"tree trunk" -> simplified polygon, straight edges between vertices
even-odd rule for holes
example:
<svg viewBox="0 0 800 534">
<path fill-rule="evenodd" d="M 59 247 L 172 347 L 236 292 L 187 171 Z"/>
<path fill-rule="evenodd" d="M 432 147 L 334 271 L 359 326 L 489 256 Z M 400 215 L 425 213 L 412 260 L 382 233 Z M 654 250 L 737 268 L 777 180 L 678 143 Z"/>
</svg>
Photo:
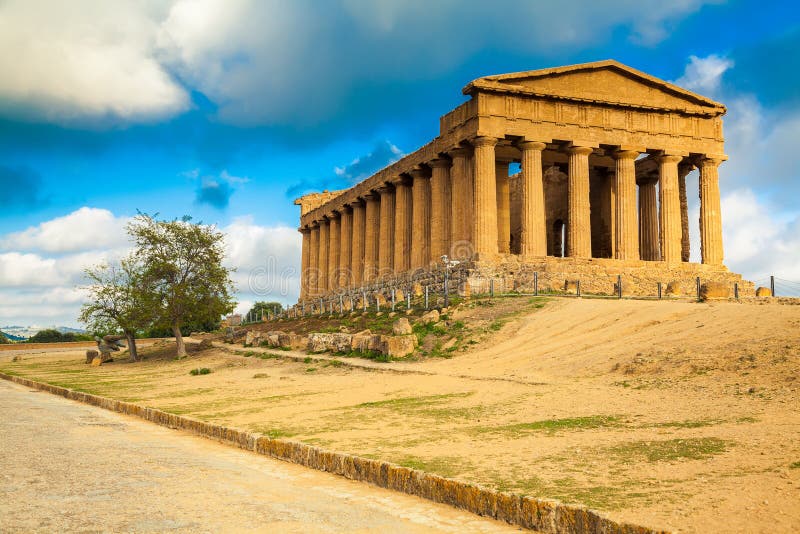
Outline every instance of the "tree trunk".
<svg viewBox="0 0 800 534">
<path fill-rule="evenodd" d="M 186 357 L 186 352 L 185 345 L 180 329 L 179 325 L 177 323 L 172 326 L 173 331 L 176 341 L 177 351 L 176 358 L 181 359 Z"/>
<path fill-rule="evenodd" d="M 129 353 L 131 361 L 138 361 L 138 355 L 134 333 L 130 332 L 124 332 L 127 340 Z"/>
</svg>

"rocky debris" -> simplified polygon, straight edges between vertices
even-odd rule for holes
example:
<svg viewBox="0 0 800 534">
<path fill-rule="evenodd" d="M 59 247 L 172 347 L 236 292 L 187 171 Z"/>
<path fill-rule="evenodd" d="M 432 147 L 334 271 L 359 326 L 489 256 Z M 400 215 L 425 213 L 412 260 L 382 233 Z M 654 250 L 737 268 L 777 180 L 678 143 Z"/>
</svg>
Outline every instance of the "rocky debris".
<svg viewBox="0 0 800 534">
<path fill-rule="evenodd" d="M 85 363 L 87 364 L 91 364 L 95 358 L 99 356 L 99 352 L 96 350 L 91 349 L 93 350 L 87 350 L 86 353 L 86 359 Z"/>
<path fill-rule="evenodd" d="M 231 327 L 228 327 L 226 330 L 224 340 L 228 343 L 235 343 L 245 338 L 247 334 L 247 331 L 243 329 L 239 329 Z"/>
<path fill-rule="evenodd" d="M 772 295 L 770 288 L 764 287 L 758 287 L 756 290 L 756 297 L 771 297 Z"/>
<path fill-rule="evenodd" d="M 212 343 L 211 339 L 207 338 L 203 338 L 198 345 L 198 350 L 204 350 L 212 348 Z"/>
<path fill-rule="evenodd" d="M 424 324 L 431 324 L 439 322 L 440 318 L 440 313 L 435 309 L 428 312 L 421 316 L 419 320 Z"/>
<path fill-rule="evenodd" d="M 336 352 L 349 352 L 351 347 L 353 335 L 344 333 L 313 333 L 308 336 L 307 350 L 314 353 L 327 351 Z"/>
<path fill-rule="evenodd" d="M 728 284 L 721 282 L 710 281 L 702 284 L 700 291 L 700 296 L 702 300 L 721 298 L 729 298 L 732 290 Z"/>
<path fill-rule="evenodd" d="M 351 341 L 351 345 L 350 349 L 353 351 L 358 351 L 365 352 L 368 350 L 369 338 L 373 335 L 369 329 L 365 329 L 352 335 Z"/>
<path fill-rule="evenodd" d="M 404 317 L 397 319 L 393 322 L 392 330 L 393 334 L 397 336 L 403 335 L 407 335 L 412 333 L 412 327 L 408 319 Z"/>
<path fill-rule="evenodd" d="M 391 357 L 403 357 L 413 353 L 416 347 L 417 338 L 413 335 L 398 335 L 394 336 L 380 336 L 382 338 L 380 352 Z"/>
<path fill-rule="evenodd" d="M 262 332 L 256 331 L 250 330 L 252 331 L 247 331 L 244 342 L 244 347 L 250 347 L 255 346 L 259 344 Z"/>
<path fill-rule="evenodd" d="M 457 338 L 453 337 L 451 337 L 441 345 L 441 350 L 446 351 L 454 347 L 455 346 L 457 342 Z"/>
<path fill-rule="evenodd" d="M 299 334 L 289 333 L 280 333 L 277 335 L 278 347 L 293 350 L 301 350 L 306 348 L 308 344 L 308 338 Z"/>
</svg>

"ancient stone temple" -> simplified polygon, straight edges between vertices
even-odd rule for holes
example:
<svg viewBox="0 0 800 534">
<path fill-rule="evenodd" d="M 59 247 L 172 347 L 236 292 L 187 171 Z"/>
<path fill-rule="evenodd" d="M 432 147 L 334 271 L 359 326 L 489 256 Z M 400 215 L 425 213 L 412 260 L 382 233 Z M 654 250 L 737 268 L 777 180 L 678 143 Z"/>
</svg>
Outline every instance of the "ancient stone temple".
<svg viewBox="0 0 800 534">
<path fill-rule="evenodd" d="M 508 288 L 524 288 L 534 271 L 543 283 L 558 286 L 570 279 L 580 279 L 587 290 L 612 293 L 619 276 L 626 277 L 626 292 L 653 294 L 656 282 L 689 289 L 698 277 L 729 283 L 743 281 L 724 267 L 718 167 L 725 160 L 722 129 L 723 105 L 611 60 L 571 66 L 483 77 L 468 83 L 462 92 L 470 99 L 440 118 L 440 136 L 348 190 L 305 195 L 295 202 L 301 206 L 300 231 L 303 235 L 301 300 L 442 268 L 443 256 L 464 262 L 476 278 L 492 276 Z M 699 174 L 700 221 L 688 220 L 686 175 L 695 168 Z M 689 223 L 699 224 L 701 263 L 690 263 Z M 521 172 L 509 176 L 509 165 L 518 162 Z"/>
</svg>

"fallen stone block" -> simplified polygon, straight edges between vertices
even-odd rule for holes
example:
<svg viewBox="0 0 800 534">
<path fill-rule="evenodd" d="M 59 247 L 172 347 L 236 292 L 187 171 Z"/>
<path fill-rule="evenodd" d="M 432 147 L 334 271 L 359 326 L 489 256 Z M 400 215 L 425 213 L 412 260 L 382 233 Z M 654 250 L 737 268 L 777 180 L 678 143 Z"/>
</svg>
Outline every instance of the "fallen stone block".
<svg viewBox="0 0 800 534">
<path fill-rule="evenodd" d="M 393 357 L 404 357 L 414 352 L 416 345 L 417 338 L 413 335 L 399 335 L 395 336 L 384 336 L 380 352 L 385 355 Z"/>
<path fill-rule="evenodd" d="M 701 285 L 700 294 L 701 299 L 704 300 L 722 298 L 730 298 L 731 289 L 727 283 L 709 281 Z"/>
<path fill-rule="evenodd" d="M 756 290 L 756 297 L 771 297 L 772 295 L 770 288 L 764 287 L 758 287 Z"/>
<path fill-rule="evenodd" d="M 412 333 L 412 327 L 408 319 L 404 317 L 402 317 L 394 321 L 392 328 L 393 334 L 397 336 L 402 335 L 407 335 Z"/>
</svg>

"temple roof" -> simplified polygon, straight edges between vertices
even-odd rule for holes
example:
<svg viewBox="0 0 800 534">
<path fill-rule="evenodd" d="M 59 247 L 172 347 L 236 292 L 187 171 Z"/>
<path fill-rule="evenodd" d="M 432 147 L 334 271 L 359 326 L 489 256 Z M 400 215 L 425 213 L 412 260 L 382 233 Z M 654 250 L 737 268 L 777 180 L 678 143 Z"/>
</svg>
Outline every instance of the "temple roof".
<svg viewBox="0 0 800 534">
<path fill-rule="evenodd" d="M 472 95 L 482 91 L 486 92 L 519 94 L 554 99 L 598 103 L 626 107 L 663 110 L 715 116 L 725 114 L 725 106 L 708 98 L 627 66 L 614 60 L 604 60 L 595 62 L 537 70 L 482 77 L 472 81 L 463 88 L 463 94 Z"/>
</svg>

